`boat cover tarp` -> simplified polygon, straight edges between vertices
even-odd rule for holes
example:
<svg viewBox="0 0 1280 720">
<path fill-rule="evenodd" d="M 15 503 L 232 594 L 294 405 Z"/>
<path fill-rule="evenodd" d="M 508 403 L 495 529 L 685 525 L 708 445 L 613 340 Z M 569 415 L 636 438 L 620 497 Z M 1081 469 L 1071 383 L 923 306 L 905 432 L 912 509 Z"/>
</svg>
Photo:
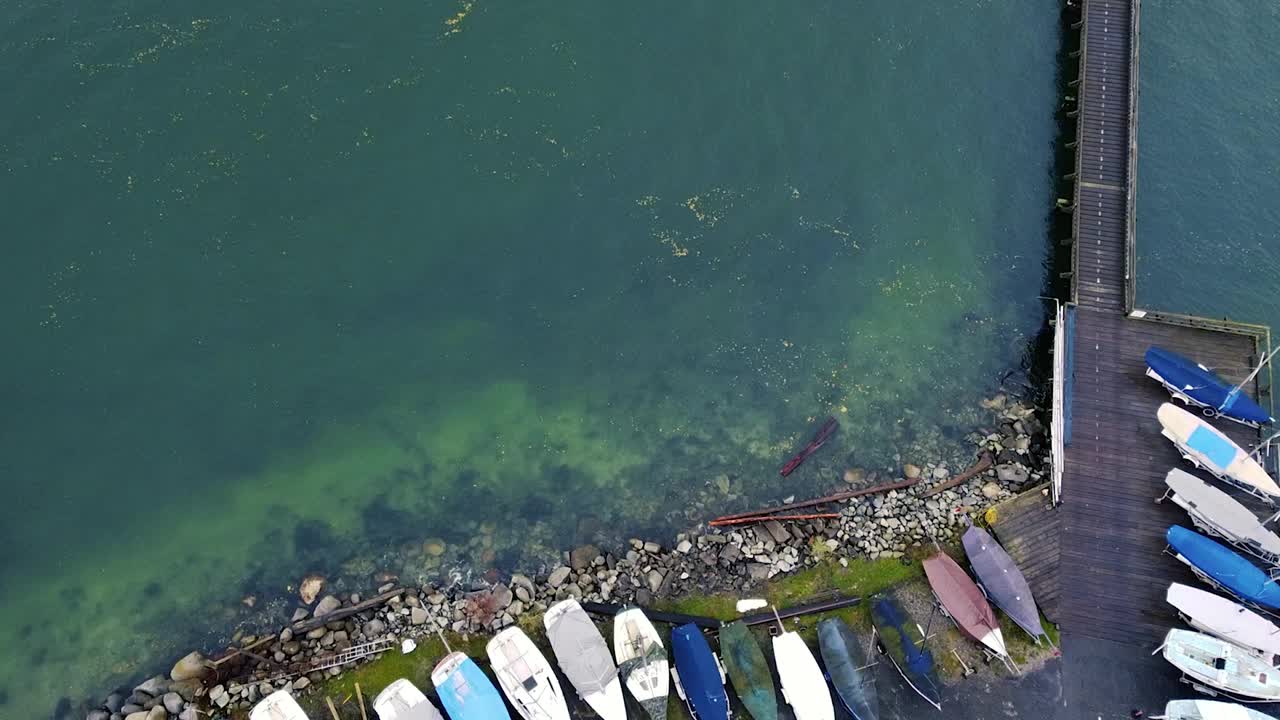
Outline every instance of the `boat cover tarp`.
<svg viewBox="0 0 1280 720">
<path fill-rule="evenodd" d="M 382 700 L 385 705 L 379 707 L 379 715 L 382 720 L 444 720 L 438 710 L 425 698 L 415 704 L 409 704 L 400 695 L 394 695 Z M 382 707 L 386 707 L 391 712 L 387 715 L 383 715 Z"/>
<path fill-rule="evenodd" d="M 971 566 L 992 602 L 999 607 L 1020 627 L 1033 637 L 1046 635 L 1029 585 L 1014 561 L 986 530 L 971 525 L 962 536 L 962 542 Z"/>
<path fill-rule="evenodd" d="M 1205 426 L 1199 426 L 1193 430 L 1187 441 L 1188 447 L 1203 454 L 1216 466 L 1221 469 L 1227 468 L 1235 459 L 1238 448 L 1224 437 Z"/>
<path fill-rule="evenodd" d="M 878 698 L 873 667 L 868 667 L 866 648 L 844 621 L 837 618 L 826 618 L 818 624 L 818 636 L 821 655 L 831 682 L 845 707 L 856 720 L 876 720 L 878 713 Z"/>
<path fill-rule="evenodd" d="M 1226 493 L 1191 474 L 1176 468 L 1166 474 L 1166 484 L 1188 508 L 1188 511 L 1200 516 L 1201 520 L 1213 526 L 1215 531 L 1237 542 L 1243 542 L 1251 544 L 1264 553 L 1280 557 L 1280 537 L 1266 529 L 1255 514 Z"/>
<path fill-rule="evenodd" d="M 1228 548 L 1196 532 L 1178 525 L 1172 525 L 1165 534 L 1168 544 L 1180 555 L 1211 578 L 1244 600 L 1268 607 L 1280 609 L 1280 588 L 1261 570 L 1247 560 Z"/>
<path fill-rule="evenodd" d="M 738 697 L 755 720 L 774 720 L 778 717 L 776 693 L 771 672 L 763 652 L 747 626 L 741 622 L 733 622 L 722 627 L 719 632 L 720 650 L 727 674 Z"/>
<path fill-rule="evenodd" d="M 983 642 L 991 632 L 999 627 L 991 606 L 965 571 L 949 556 L 941 551 L 922 562 L 930 586 L 947 612 L 963 631 L 977 641 Z"/>
<path fill-rule="evenodd" d="M 681 685 L 698 720 L 728 720 L 728 703 L 718 666 L 709 645 L 699 628 L 691 623 L 675 628 L 672 633 L 672 649 Z"/>
<path fill-rule="evenodd" d="M 1202 700 L 1174 700 L 1167 703 L 1164 714 L 1167 720 L 1276 720 L 1271 716 L 1265 715 L 1255 710 L 1237 704 L 1216 701 Z"/>
<path fill-rule="evenodd" d="M 510 716 L 497 690 L 474 662 L 468 658 L 461 662 L 458 666 L 437 689 L 442 704 L 452 720 L 509 720 Z"/>
<path fill-rule="evenodd" d="M 1255 423 L 1270 423 L 1270 415 L 1245 393 L 1240 391 L 1213 372 L 1183 356 L 1163 348 L 1152 346 L 1145 355 L 1146 364 L 1169 385 L 1198 403 L 1216 409 L 1224 415 Z"/>
<path fill-rule="evenodd" d="M 935 674 L 933 656 L 923 644 L 924 640 L 916 629 L 908 625 L 906 614 L 891 596 L 883 595 L 875 598 L 872 604 L 872 619 L 888 656 L 895 666 L 917 693 L 936 706 L 940 706 L 941 698 L 938 682 Z"/>
<path fill-rule="evenodd" d="M 576 689 L 583 695 L 599 692 L 603 693 L 608 685 L 617 679 L 617 669 L 603 637 L 588 615 L 579 607 L 570 607 L 557 616 L 546 630 L 561 669 Z"/>
</svg>

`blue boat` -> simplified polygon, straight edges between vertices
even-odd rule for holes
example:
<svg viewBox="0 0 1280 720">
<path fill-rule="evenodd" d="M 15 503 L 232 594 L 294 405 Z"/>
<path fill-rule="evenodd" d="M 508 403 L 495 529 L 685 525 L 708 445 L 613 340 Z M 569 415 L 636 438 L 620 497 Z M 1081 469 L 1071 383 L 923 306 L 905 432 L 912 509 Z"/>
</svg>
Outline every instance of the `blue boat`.
<svg viewBox="0 0 1280 720">
<path fill-rule="evenodd" d="M 676 685 L 678 693 L 685 701 L 693 717 L 697 720 L 729 720 L 729 705 L 724 683 L 724 672 L 701 631 L 696 625 L 689 623 L 675 628 L 672 632 L 672 651 L 674 656 Z"/>
<path fill-rule="evenodd" d="M 1174 397 L 1205 409 L 1205 414 L 1212 417 L 1224 417 L 1254 427 L 1274 421 L 1269 413 L 1237 386 L 1228 383 L 1206 367 L 1178 354 L 1163 348 L 1152 346 L 1146 353 L 1147 375 L 1162 383 Z"/>
<path fill-rule="evenodd" d="M 1213 585 L 1231 593 L 1248 603 L 1264 608 L 1280 609 L 1280 588 L 1266 573 L 1238 554 L 1211 539 L 1179 525 L 1172 525 L 1167 531 L 1166 540 L 1179 559 L 1185 563 L 1199 576 Z"/>
<path fill-rule="evenodd" d="M 862 643 L 843 620 L 836 618 L 826 618 L 818 623 L 818 633 L 820 650 L 830 681 L 846 711 L 856 720 L 877 720 L 879 705 L 875 678 Z"/>
<path fill-rule="evenodd" d="M 431 677 L 441 702 L 451 720 L 510 720 L 510 716 L 504 703 L 496 688 L 470 658 L 459 652 L 451 652 L 433 668 Z"/>
<path fill-rule="evenodd" d="M 941 699 L 940 686 L 935 674 L 933 657 L 925 647 L 923 635 L 914 625 L 910 625 L 906 614 L 897 602 L 890 595 L 877 595 L 872 600 L 872 619 L 886 656 L 914 691 L 937 709 L 941 711 Z"/>
</svg>

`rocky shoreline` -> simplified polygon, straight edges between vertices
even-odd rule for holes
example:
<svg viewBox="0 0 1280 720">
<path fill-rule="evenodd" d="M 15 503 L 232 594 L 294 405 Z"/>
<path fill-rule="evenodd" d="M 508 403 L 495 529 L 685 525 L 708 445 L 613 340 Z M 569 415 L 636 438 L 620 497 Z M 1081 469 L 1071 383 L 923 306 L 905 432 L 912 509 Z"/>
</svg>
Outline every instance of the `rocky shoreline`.
<svg viewBox="0 0 1280 720">
<path fill-rule="evenodd" d="M 211 659 L 195 651 L 178 661 L 167 675 L 154 675 L 135 687 L 117 690 L 87 712 L 85 720 L 196 720 L 203 717 L 224 718 L 280 688 L 300 695 L 383 651 L 398 652 L 402 643 L 442 631 L 461 635 L 490 634 L 567 597 L 600 602 L 647 604 L 662 598 L 743 590 L 781 574 L 833 560 L 846 565 L 849 558 L 898 558 L 932 539 L 943 541 L 953 538 L 975 512 L 1044 481 L 1049 476 L 1048 436 L 1033 407 L 998 396 L 982 403 L 993 429 L 969 435 L 978 457 L 987 456 L 991 466 L 958 486 L 927 495 L 961 470 L 941 463 L 903 464 L 895 474 L 847 468 L 842 475 L 846 488 L 857 489 L 900 480 L 919 480 L 911 487 L 860 497 L 839 506 L 839 518 L 781 523 L 775 519 L 722 531 L 703 528 L 678 534 L 669 545 L 634 538 L 616 550 L 585 544 L 563 555 L 561 564 L 537 578 L 515 573 L 506 581 L 467 587 L 458 582 L 404 586 L 390 576 L 367 598 L 358 593 L 325 594 L 325 578 L 310 575 L 299 583 L 299 605 L 279 632 L 237 637 L 237 647 Z"/>
</svg>

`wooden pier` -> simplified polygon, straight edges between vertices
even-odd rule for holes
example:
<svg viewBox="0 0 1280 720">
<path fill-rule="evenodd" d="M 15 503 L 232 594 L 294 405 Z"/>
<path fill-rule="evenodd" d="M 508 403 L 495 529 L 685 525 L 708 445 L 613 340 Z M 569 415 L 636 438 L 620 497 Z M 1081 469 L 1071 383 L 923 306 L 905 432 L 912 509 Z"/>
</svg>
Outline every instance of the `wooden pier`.
<svg viewBox="0 0 1280 720">
<path fill-rule="evenodd" d="M 1155 648 L 1168 628 L 1181 625 L 1163 597 L 1168 584 L 1175 581 L 1201 586 L 1187 569 L 1165 551 L 1164 533 L 1171 524 L 1191 525 L 1184 512 L 1173 503 L 1155 504 L 1165 489 L 1163 479 L 1170 468 L 1192 469 L 1160 432 L 1155 410 L 1170 397 L 1159 384 L 1145 376 L 1144 352 L 1153 344 L 1168 348 L 1216 369 L 1227 380 L 1242 380 L 1271 342 L 1268 327 L 1140 309 L 1136 304 L 1136 247 L 1134 227 L 1139 0 L 1085 0 L 1081 9 L 1079 71 L 1075 87 L 1076 163 L 1073 175 L 1071 299 L 1064 401 L 1066 419 L 1059 506 L 1028 501 L 997 535 L 1026 555 L 1019 561 L 1043 576 L 1044 566 L 1058 563 L 1053 610 L 1064 636 Z M 1259 432 L 1227 420 L 1214 424 L 1247 449 L 1259 442 Z M 1248 390 L 1266 406 L 1270 404 L 1270 371 L 1264 371 Z M 1036 536 L 1056 532 L 1056 544 Z"/>
</svg>

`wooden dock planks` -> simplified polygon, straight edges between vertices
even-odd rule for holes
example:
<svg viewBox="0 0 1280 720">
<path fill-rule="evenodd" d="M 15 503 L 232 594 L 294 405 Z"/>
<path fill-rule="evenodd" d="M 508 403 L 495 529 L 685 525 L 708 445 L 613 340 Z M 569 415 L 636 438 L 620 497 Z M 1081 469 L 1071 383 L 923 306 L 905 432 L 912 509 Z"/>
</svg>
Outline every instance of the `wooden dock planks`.
<svg viewBox="0 0 1280 720">
<path fill-rule="evenodd" d="M 1052 621 L 1058 621 L 1059 585 L 1059 514 L 1052 504 L 1047 484 L 1022 493 L 988 510 L 986 518 L 998 540 L 1025 576 L 1040 609 Z"/>
</svg>

